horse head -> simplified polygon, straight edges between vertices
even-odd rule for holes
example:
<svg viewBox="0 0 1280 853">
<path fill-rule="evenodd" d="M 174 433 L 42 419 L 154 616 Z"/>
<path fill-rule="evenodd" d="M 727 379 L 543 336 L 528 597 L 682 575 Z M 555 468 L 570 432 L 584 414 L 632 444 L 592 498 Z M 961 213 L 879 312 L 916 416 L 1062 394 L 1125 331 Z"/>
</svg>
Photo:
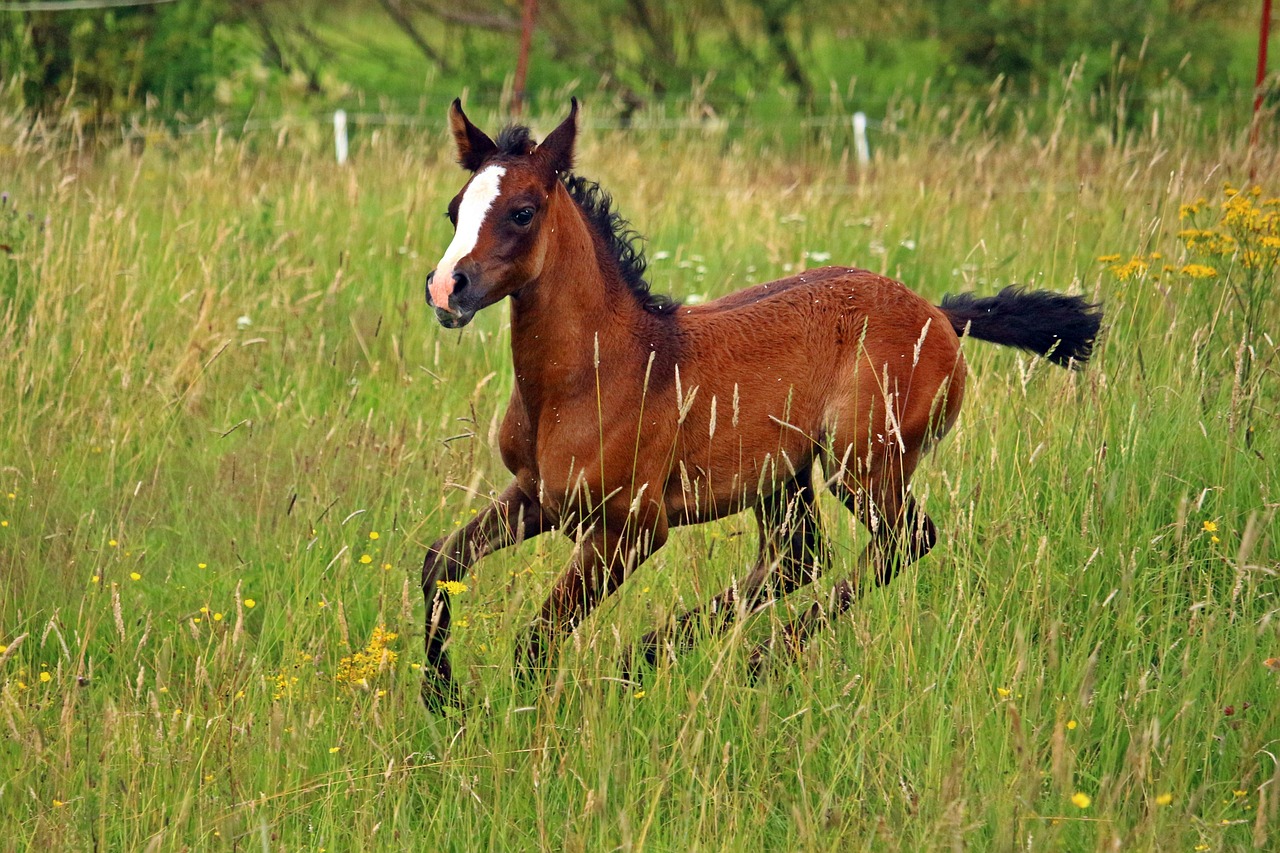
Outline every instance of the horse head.
<svg viewBox="0 0 1280 853">
<path fill-rule="evenodd" d="M 455 229 L 454 237 L 434 271 L 426 278 L 427 302 L 434 307 L 439 322 L 449 329 L 465 326 L 478 311 L 514 293 L 539 277 L 547 252 L 548 234 L 558 176 L 571 169 L 578 126 L 578 101 L 572 98 L 569 116 L 539 144 L 534 143 L 527 128 L 516 126 L 506 128 L 495 141 L 469 121 L 456 98 L 448 113 L 460 165 L 473 174 L 448 205 L 447 215 Z"/>
</svg>

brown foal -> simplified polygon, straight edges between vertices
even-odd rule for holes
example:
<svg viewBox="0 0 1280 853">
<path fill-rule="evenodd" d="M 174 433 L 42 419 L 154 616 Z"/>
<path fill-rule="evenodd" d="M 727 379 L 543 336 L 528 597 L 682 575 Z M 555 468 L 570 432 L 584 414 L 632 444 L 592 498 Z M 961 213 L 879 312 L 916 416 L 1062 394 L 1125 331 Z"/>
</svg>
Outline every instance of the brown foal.
<svg viewBox="0 0 1280 853">
<path fill-rule="evenodd" d="M 897 282 L 857 268 L 825 267 L 739 291 L 707 304 L 687 307 L 649 292 L 634 235 L 597 185 L 571 174 L 578 113 L 576 98 L 568 117 L 539 145 L 523 127 L 509 127 L 494 141 L 469 121 L 456 100 L 448 113 L 460 164 L 473 175 L 448 207 L 456 235 L 427 283 L 427 297 L 444 327 L 459 328 L 479 310 L 509 297 L 515 383 L 500 434 L 501 459 L 515 477 L 498 498 L 461 529 L 429 546 L 421 575 L 427 609 L 424 699 L 433 709 L 458 700 L 446 646 L 450 623 L 449 581 L 459 581 L 478 558 L 555 528 L 579 540 L 572 565 L 556 584 L 518 650 L 518 664 L 533 668 L 680 525 L 705 522 L 747 509 L 755 510 L 760 532 L 759 556 L 750 571 L 704 606 L 643 637 L 639 648 L 648 660 L 691 644 L 698 624 L 713 631 L 814 579 L 826 560 L 816 505 L 819 489 L 829 487 L 872 534 L 851 575 L 786 628 L 783 637 L 797 648 L 818 624 L 851 606 L 866 567 L 881 585 L 936 544 L 936 528 L 907 488 L 922 454 L 952 427 L 962 402 L 966 373 L 961 334 L 1031 350 L 1067 367 L 1088 359 L 1102 314 L 1080 297 L 1008 288 L 994 298 L 949 297 L 936 307 Z M 815 481 L 815 462 L 826 475 Z"/>
</svg>

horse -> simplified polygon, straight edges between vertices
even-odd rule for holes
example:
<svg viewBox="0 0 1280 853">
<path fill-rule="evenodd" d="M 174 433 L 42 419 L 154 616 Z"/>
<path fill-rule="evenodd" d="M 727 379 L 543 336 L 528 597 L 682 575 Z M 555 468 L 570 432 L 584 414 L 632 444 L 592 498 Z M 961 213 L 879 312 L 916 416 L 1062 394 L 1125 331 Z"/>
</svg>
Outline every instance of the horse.
<svg viewBox="0 0 1280 853">
<path fill-rule="evenodd" d="M 494 140 L 472 123 L 456 99 L 447 114 L 459 164 L 471 175 L 446 210 L 456 232 L 436 267 L 426 278 L 426 299 L 445 329 L 463 328 L 480 309 L 508 300 L 514 384 L 499 435 L 500 457 L 514 479 L 466 525 L 429 545 L 421 573 L 426 612 L 423 699 L 433 711 L 460 701 L 449 657 L 450 593 L 479 558 L 555 529 L 575 537 L 574 557 L 516 646 L 516 666 L 525 674 L 545 665 L 557 644 L 667 540 L 670 530 L 753 509 L 759 532 L 758 556 L 749 571 L 713 599 L 644 635 L 632 653 L 651 664 L 812 581 L 829 561 L 816 504 L 826 488 L 871 532 L 851 574 L 775 636 L 793 650 L 799 650 L 817 627 L 852 606 L 868 568 L 880 586 L 935 547 L 938 530 L 908 489 L 918 462 L 955 424 L 965 390 L 964 336 L 1027 350 L 1065 367 L 1078 368 L 1090 358 L 1102 316 L 1101 307 L 1078 296 L 1008 287 L 991 297 L 946 296 L 937 307 L 894 280 L 856 268 L 829 266 L 747 288 L 703 304 L 687 305 L 650 291 L 639 239 L 599 185 L 572 173 L 579 109 L 574 97 L 567 117 L 538 144 L 527 127 L 509 126 Z M 772 649 L 766 642 L 748 656 L 756 674 Z"/>
</svg>

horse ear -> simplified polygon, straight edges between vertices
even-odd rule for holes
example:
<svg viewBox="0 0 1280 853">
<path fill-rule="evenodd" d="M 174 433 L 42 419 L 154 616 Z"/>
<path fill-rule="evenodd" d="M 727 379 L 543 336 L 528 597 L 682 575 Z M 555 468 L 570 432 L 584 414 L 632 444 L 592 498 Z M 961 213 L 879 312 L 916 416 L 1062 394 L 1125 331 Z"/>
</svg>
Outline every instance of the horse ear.
<svg viewBox="0 0 1280 853">
<path fill-rule="evenodd" d="M 464 168 L 473 172 L 477 171 L 486 159 L 496 151 L 497 147 L 491 138 L 469 121 L 462 108 L 460 99 L 454 99 L 449 110 L 449 122 L 458 152 L 458 162 Z"/>
<path fill-rule="evenodd" d="M 574 148 L 578 127 L 578 101 L 575 96 L 571 101 L 570 113 L 566 119 L 544 139 L 537 149 L 537 153 L 548 163 L 555 172 L 569 172 L 573 167 Z"/>
</svg>

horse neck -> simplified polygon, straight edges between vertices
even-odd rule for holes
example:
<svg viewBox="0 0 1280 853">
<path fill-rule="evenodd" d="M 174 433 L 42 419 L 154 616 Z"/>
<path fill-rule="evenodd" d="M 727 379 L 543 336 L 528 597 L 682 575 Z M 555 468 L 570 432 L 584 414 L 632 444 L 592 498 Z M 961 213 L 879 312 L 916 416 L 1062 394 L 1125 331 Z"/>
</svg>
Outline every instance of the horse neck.
<svg viewBox="0 0 1280 853">
<path fill-rule="evenodd" d="M 550 396 L 570 395 L 593 386 L 600 362 L 618 363 L 619 358 L 627 361 L 627 346 L 635 339 L 626 329 L 645 320 L 644 313 L 619 275 L 597 251 L 597 238 L 565 188 L 557 183 L 555 203 L 547 223 L 548 243 L 541 273 L 512 299 L 512 349 L 517 381 L 527 405 Z"/>
</svg>

